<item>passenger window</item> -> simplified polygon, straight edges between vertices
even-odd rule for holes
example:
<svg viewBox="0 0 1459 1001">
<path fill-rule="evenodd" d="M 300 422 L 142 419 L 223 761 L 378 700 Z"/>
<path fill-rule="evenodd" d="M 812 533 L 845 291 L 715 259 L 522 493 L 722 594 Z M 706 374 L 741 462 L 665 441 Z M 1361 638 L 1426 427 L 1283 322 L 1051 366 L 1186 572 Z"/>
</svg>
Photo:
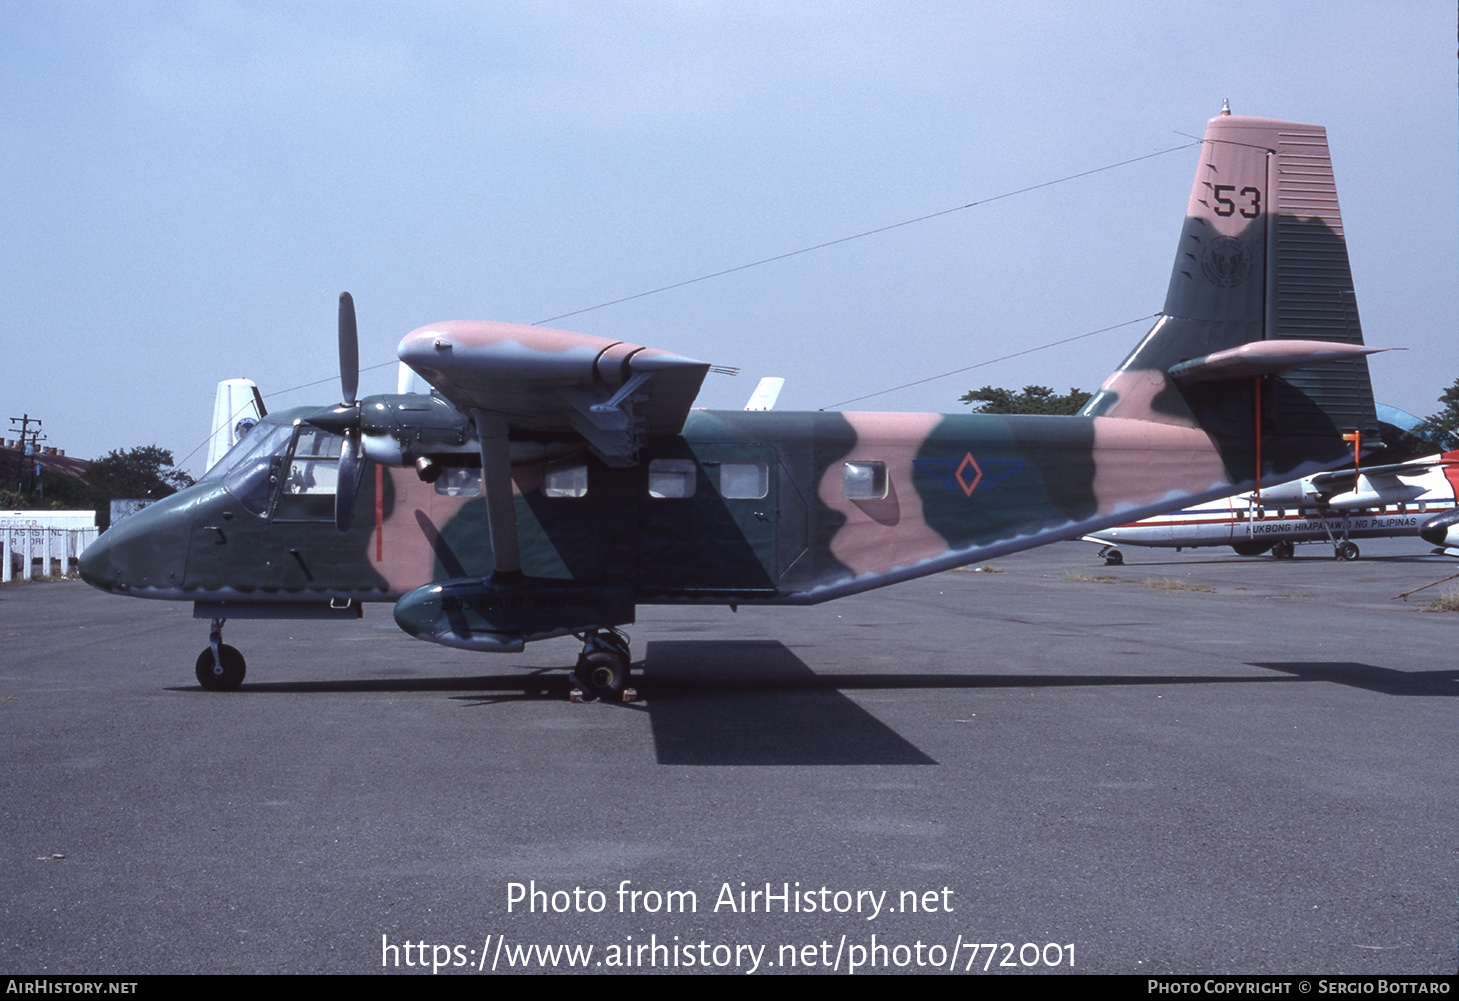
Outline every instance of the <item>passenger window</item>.
<svg viewBox="0 0 1459 1001">
<path fill-rule="evenodd" d="M 656 498 L 688 498 L 694 496 L 696 484 L 697 468 L 694 461 L 685 459 L 655 459 L 650 462 L 648 476 L 648 488 L 650 496 Z"/>
<path fill-rule="evenodd" d="M 547 497 L 557 498 L 586 496 L 588 488 L 588 471 L 586 463 L 574 460 L 548 464 L 544 469 L 542 484 L 543 494 Z"/>
<path fill-rule="evenodd" d="M 470 497 L 479 496 L 481 492 L 481 478 L 479 470 L 469 468 L 445 467 L 435 482 L 434 488 L 437 495 Z"/>
<path fill-rule="evenodd" d="M 725 498 L 740 499 L 759 499 L 767 496 L 769 475 L 767 463 L 762 461 L 725 461 L 720 466 L 720 492 Z"/>
<path fill-rule="evenodd" d="M 852 500 L 868 500 L 886 498 L 888 490 L 888 479 L 885 463 L 872 461 L 856 461 L 843 463 L 843 493 L 846 498 Z"/>
</svg>

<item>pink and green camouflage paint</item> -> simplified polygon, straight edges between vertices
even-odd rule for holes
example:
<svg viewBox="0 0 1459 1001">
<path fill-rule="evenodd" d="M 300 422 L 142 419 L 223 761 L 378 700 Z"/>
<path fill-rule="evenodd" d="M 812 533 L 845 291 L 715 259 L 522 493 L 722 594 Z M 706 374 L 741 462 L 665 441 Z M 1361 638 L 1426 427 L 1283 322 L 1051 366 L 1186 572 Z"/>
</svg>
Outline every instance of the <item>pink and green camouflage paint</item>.
<svg viewBox="0 0 1459 1001">
<path fill-rule="evenodd" d="M 816 603 L 1064 539 L 1337 465 L 1350 455 L 1342 434 L 1377 426 L 1324 129 L 1223 113 L 1208 125 L 1161 319 L 1076 417 L 802 412 L 710 412 L 690 409 L 708 365 L 662 351 L 536 327 L 456 321 L 421 327 L 402 340 L 400 357 L 433 384 L 436 395 L 381 395 L 325 411 L 305 407 L 269 416 L 198 484 L 108 531 L 82 558 L 83 576 L 96 587 L 122 594 L 195 601 L 198 615 L 214 619 L 214 641 L 199 659 L 199 679 L 226 688 L 242 678 L 241 655 L 219 653 L 222 619 L 242 615 L 358 614 L 359 602 L 394 602 L 398 625 L 419 638 L 468 649 L 514 650 L 535 639 L 578 633 L 587 637 L 583 658 L 603 660 L 604 637 L 633 618 L 635 605 L 673 603 Z M 614 640 L 619 671 L 580 673 L 586 683 L 612 694 L 626 678 L 627 644 Z"/>
</svg>

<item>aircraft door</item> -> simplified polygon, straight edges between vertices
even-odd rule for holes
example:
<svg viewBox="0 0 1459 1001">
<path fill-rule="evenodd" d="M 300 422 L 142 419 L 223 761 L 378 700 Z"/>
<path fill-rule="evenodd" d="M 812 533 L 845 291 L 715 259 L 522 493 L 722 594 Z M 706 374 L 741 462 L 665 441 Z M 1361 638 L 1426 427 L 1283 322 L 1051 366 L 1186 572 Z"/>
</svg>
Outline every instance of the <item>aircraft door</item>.
<svg viewBox="0 0 1459 1001">
<path fill-rule="evenodd" d="M 776 451 L 765 444 L 689 443 L 679 441 L 675 448 L 647 458 L 645 494 L 640 506 L 639 579 L 643 590 L 773 593 L 781 573 L 804 547 L 805 505 L 784 474 Z"/>
</svg>

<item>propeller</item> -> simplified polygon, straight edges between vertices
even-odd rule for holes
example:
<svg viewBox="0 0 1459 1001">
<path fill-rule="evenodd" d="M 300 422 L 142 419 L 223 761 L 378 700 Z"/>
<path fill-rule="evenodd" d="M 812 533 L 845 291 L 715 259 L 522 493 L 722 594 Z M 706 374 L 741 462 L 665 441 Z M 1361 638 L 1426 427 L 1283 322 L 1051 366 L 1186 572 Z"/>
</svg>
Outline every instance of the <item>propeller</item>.
<svg viewBox="0 0 1459 1001">
<path fill-rule="evenodd" d="M 335 521 L 337 529 L 342 532 L 347 531 L 352 523 L 356 486 L 358 481 L 361 438 L 360 411 L 357 400 L 359 373 L 358 337 L 354 303 L 350 293 L 342 292 L 339 299 L 338 334 L 341 385 L 343 392 L 342 407 L 350 411 L 353 419 L 344 429 L 336 489 Z"/>
<path fill-rule="evenodd" d="M 361 413 L 357 398 L 359 375 L 357 324 L 352 296 L 347 292 L 342 292 L 339 301 L 338 326 L 338 344 L 343 401 L 339 404 L 316 412 L 306 419 L 309 424 L 343 438 L 336 485 L 335 523 L 340 532 L 348 530 L 352 522 L 361 451 Z"/>
<path fill-rule="evenodd" d="M 359 375 L 358 344 L 357 327 L 354 304 L 350 293 L 342 292 L 339 299 L 338 334 L 341 381 L 344 396 L 343 405 L 348 407 L 355 406 Z"/>
</svg>

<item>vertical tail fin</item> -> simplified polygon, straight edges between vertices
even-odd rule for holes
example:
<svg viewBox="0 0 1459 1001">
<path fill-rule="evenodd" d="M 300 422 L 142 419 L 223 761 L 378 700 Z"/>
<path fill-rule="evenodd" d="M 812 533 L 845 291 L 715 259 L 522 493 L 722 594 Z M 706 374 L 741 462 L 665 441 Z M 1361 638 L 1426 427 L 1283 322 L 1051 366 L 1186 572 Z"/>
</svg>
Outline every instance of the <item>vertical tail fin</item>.
<svg viewBox="0 0 1459 1001">
<path fill-rule="evenodd" d="M 257 387 L 252 381 L 244 379 L 231 379 L 219 382 L 216 391 L 208 447 L 207 468 L 211 469 L 244 434 L 267 413 Z"/>
<path fill-rule="evenodd" d="M 1223 439 L 1252 440 L 1254 414 L 1261 413 L 1263 438 L 1271 437 L 1273 461 L 1286 452 L 1328 452 L 1318 439 L 1329 440 L 1338 453 L 1344 431 L 1376 429 L 1376 417 L 1325 130 L 1318 126 L 1223 114 L 1209 121 L 1161 320 L 1086 406 L 1085 415 L 1133 418 L 1200 427 Z M 1281 439 L 1305 439 L 1284 448 Z"/>
</svg>

